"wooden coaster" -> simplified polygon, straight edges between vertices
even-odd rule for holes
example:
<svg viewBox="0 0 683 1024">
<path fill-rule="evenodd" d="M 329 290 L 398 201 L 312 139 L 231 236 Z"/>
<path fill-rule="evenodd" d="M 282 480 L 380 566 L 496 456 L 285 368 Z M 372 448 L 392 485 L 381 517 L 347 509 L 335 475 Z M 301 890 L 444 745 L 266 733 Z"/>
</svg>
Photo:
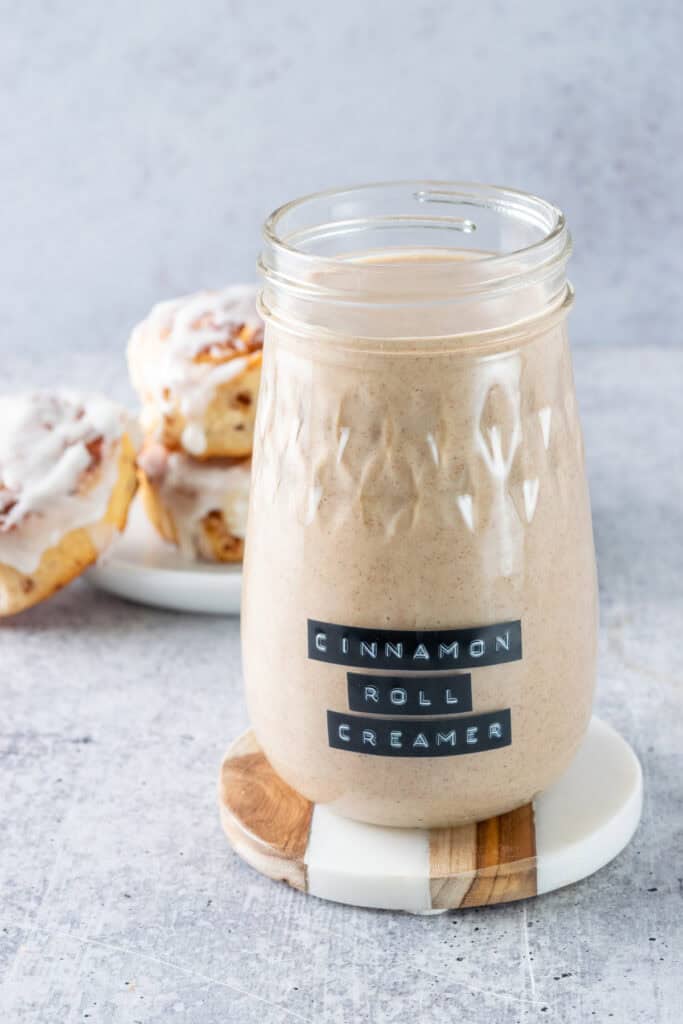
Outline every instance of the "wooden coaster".
<svg viewBox="0 0 683 1024">
<path fill-rule="evenodd" d="M 273 771 L 250 731 L 236 739 L 224 758 L 218 782 L 222 825 L 235 851 L 259 872 L 315 896 L 354 905 L 419 913 L 507 902 L 551 891 L 590 875 L 613 859 L 629 842 L 639 822 L 642 804 L 642 775 L 639 762 L 628 744 L 610 727 L 594 717 L 580 749 L 565 776 L 532 803 L 502 816 L 466 826 L 434 829 L 396 829 L 359 823 L 336 815 L 323 805 L 314 805 L 291 788 Z"/>
</svg>

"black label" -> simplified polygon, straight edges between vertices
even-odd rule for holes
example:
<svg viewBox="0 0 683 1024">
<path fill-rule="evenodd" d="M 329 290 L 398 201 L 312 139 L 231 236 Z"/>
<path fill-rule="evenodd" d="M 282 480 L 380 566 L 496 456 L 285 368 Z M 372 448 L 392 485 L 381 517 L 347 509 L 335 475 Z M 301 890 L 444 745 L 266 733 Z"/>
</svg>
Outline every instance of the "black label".
<svg viewBox="0 0 683 1024">
<path fill-rule="evenodd" d="M 522 656 L 521 624 L 519 620 L 473 628 L 408 631 L 356 628 L 308 619 L 308 658 L 324 662 L 355 667 L 420 671 L 430 671 L 491 665 L 519 660 Z"/>
<path fill-rule="evenodd" d="M 362 711 L 372 714 L 426 715 L 457 714 L 472 710 L 471 674 L 442 674 L 434 676 L 382 676 L 347 673 L 349 708 L 354 711 Z"/>
<path fill-rule="evenodd" d="M 371 755 L 398 757 L 439 757 L 488 751 L 511 745 L 511 730 L 510 709 L 462 717 L 416 722 L 399 719 L 381 719 L 344 714 L 328 710 L 327 715 L 329 745 L 333 748 Z"/>
</svg>

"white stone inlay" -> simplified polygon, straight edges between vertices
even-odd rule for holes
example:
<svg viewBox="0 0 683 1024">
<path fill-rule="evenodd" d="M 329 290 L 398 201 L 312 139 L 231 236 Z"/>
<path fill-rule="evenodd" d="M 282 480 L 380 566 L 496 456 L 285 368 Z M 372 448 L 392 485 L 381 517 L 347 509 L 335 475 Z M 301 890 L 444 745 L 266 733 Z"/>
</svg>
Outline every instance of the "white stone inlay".
<svg viewBox="0 0 683 1024">
<path fill-rule="evenodd" d="M 642 806 L 642 771 L 638 760 L 628 744 L 615 730 L 600 720 L 594 718 L 576 756 L 562 778 L 534 801 L 538 872 L 537 882 L 539 894 L 570 884 L 595 872 L 612 860 L 629 842 L 638 824 Z"/>
<path fill-rule="evenodd" d="M 323 805 L 315 805 L 305 859 L 309 893 L 333 901 L 365 907 L 425 912 L 431 908 L 429 877 L 429 832 L 421 829 L 392 829 L 361 823 L 340 817 Z"/>
</svg>

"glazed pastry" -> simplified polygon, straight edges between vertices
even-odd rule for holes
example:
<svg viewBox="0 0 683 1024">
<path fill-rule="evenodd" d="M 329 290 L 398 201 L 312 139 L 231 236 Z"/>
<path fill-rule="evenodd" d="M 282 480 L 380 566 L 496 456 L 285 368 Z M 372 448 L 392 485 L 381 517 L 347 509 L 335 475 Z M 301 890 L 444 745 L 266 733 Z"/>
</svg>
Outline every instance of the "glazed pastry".
<svg viewBox="0 0 683 1024">
<path fill-rule="evenodd" d="M 163 538 L 179 547 L 187 557 L 217 562 L 235 562 L 242 560 L 248 508 L 250 477 L 250 460 L 218 459 L 200 462 L 179 452 L 170 452 L 159 444 L 146 445 L 139 457 L 141 495 L 148 516 Z"/>
<path fill-rule="evenodd" d="M 128 357 L 131 379 L 142 401 L 142 423 L 146 434 L 170 450 L 180 450 L 199 459 L 222 457 L 245 457 L 251 454 L 257 394 L 260 379 L 263 324 L 256 309 L 256 288 L 249 286 L 233 286 L 220 291 L 206 291 L 156 305 L 147 318 L 133 330 L 128 347 Z"/>
<path fill-rule="evenodd" d="M 84 571 L 106 549 L 116 532 L 124 529 L 129 505 L 136 488 L 135 447 L 137 428 L 124 409 L 104 397 L 66 391 L 29 393 L 13 396 L 0 396 L 0 615 L 11 615 L 44 599 Z"/>
</svg>

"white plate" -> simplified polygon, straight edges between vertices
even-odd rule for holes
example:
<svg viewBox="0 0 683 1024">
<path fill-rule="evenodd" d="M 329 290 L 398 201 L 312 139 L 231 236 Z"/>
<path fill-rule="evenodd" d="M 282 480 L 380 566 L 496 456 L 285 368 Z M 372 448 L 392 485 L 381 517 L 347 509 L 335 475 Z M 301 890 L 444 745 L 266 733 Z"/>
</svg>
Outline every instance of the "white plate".
<svg viewBox="0 0 683 1024">
<path fill-rule="evenodd" d="M 140 501 L 136 499 L 131 508 L 126 532 L 115 541 L 101 563 L 89 570 L 87 577 L 95 586 L 119 596 L 135 602 L 174 610 L 215 614 L 239 614 L 240 606 L 242 575 L 242 563 L 219 565 L 187 560 L 176 548 L 161 539 L 146 517 Z"/>
</svg>

